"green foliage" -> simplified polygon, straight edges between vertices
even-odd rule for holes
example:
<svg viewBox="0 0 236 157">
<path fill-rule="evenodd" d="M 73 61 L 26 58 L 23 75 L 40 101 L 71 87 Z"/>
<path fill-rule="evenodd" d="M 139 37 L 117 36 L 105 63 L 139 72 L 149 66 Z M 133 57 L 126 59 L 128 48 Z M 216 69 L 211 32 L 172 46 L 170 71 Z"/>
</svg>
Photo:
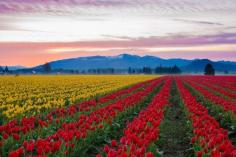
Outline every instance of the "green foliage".
<svg viewBox="0 0 236 157">
<path fill-rule="evenodd" d="M 158 150 L 155 152 L 161 156 L 167 156 L 186 157 L 190 157 L 195 156 L 192 154 L 194 154 L 192 146 L 190 142 L 192 135 L 192 128 L 191 123 L 188 119 L 187 116 L 186 111 L 182 102 L 175 83 L 173 81 L 173 83 L 171 87 L 171 96 L 169 100 L 170 104 L 170 105 L 165 108 L 165 114 L 164 118 L 161 123 L 160 127 L 160 133 L 159 138 L 156 143 L 157 145 Z"/>
</svg>

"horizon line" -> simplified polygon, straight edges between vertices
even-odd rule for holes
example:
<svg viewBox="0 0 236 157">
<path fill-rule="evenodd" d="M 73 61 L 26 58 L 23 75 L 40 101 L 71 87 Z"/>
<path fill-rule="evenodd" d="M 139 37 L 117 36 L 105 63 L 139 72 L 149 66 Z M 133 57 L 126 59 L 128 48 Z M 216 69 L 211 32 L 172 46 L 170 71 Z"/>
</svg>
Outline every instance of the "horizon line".
<svg viewBox="0 0 236 157">
<path fill-rule="evenodd" d="M 123 55 L 128 55 L 133 56 L 144 57 L 148 56 L 158 58 L 165 60 L 175 59 L 179 59 L 191 61 L 198 60 L 209 60 L 213 62 L 235 62 L 236 64 L 236 61 L 226 60 L 221 60 L 215 59 L 217 60 L 206 58 L 193 58 L 191 59 L 178 57 L 178 58 L 173 57 L 172 59 L 172 57 L 166 58 L 160 57 L 156 55 L 143 55 L 127 53 L 121 53 L 117 55 L 89 55 L 85 56 L 73 57 L 61 59 L 54 60 L 48 61 L 38 64 L 31 66 L 29 66 L 21 64 L 20 65 L 18 64 L 16 65 L 12 64 L 4 65 L 0 65 L 0 67 L 17 67 L 32 68 L 48 63 L 60 61 L 65 60 L 74 59 L 90 57 L 117 57 Z"/>
</svg>

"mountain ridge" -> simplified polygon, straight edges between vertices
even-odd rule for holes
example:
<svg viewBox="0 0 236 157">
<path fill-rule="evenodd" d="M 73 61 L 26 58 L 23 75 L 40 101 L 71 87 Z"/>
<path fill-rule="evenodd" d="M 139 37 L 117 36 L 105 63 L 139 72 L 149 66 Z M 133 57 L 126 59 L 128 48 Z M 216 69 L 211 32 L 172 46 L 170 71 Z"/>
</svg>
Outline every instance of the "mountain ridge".
<svg viewBox="0 0 236 157">
<path fill-rule="evenodd" d="M 126 54 L 119 54 L 121 55 L 113 56 L 96 56 L 82 57 L 72 58 L 61 60 L 49 62 L 53 69 L 59 69 L 61 68 L 66 69 L 81 70 L 85 70 L 97 68 L 109 68 L 122 69 L 126 69 L 129 67 L 137 68 L 141 68 L 145 66 L 148 66 L 153 68 L 159 65 L 168 66 L 174 66 L 178 61 L 178 65 L 181 66 L 187 65 L 187 63 L 191 61 L 190 60 L 182 59 L 163 59 L 158 57 L 152 56 L 146 55 L 148 56 L 142 56 Z M 42 65 L 38 66 L 35 67 L 39 69 Z"/>
<path fill-rule="evenodd" d="M 126 69 L 130 67 L 134 68 L 138 68 L 149 67 L 154 68 L 161 65 L 162 66 L 172 66 L 176 65 L 181 68 L 184 72 L 202 72 L 204 69 L 205 65 L 209 63 L 213 65 L 215 67 L 216 71 L 231 71 L 236 72 L 236 62 L 228 61 L 212 61 L 208 59 L 192 59 L 194 60 L 178 58 L 164 59 L 159 57 L 148 55 L 143 56 L 133 55 L 126 53 L 124 53 L 119 55 L 113 56 L 104 56 L 98 55 L 94 56 L 90 56 L 71 58 L 58 60 L 50 62 L 49 63 L 53 69 L 77 70 L 85 70 L 103 68 Z M 32 68 L 28 68 L 28 69 L 39 70 L 43 68 L 43 65 L 39 65 Z"/>
</svg>

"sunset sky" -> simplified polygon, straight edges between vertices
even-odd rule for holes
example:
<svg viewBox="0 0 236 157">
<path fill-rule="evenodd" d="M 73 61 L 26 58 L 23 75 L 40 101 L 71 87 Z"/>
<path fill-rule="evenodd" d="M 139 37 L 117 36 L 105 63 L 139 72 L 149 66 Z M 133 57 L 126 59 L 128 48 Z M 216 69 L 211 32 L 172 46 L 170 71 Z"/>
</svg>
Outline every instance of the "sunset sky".
<svg viewBox="0 0 236 157">
<path fill-rule="evenodd" d="M 127 53 L 141 55 L 152 55 L 164 58 L 185 58 L 189 59 L 198 58 L 208 58 L 214 60 L 227 60 L 236 61 L 236 0 L 0 0 L 0 65 L 17 65 L 32 66 L 59 59 L 83 56 L 102 55 L 117 55 L 123 53 Z"/>
</svg>

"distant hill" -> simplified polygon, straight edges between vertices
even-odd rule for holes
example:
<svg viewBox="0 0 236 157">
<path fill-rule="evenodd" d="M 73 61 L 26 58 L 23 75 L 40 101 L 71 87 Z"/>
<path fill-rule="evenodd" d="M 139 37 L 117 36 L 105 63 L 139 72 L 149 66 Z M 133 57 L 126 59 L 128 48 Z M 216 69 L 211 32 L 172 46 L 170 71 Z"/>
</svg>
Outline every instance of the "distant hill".
<svg viewBox="0 0 236 157">
<path fill-rule="evenodd" d="M 217 72 L 223 72 L 226 70 L 230 72 L 236 72 L 236 62 L 224 61 L 217 61 L 217 62 L 206 59 L 201 59 L 189 60 L 177 58 L 175 59 L 163 59 L 158 57 L 152 56 L 142 56 L 126 54 L 120 54 L 122 55 L 112 56 L 100 56 L 80 57 L 76 58 L 66 59 L 55 61 L 50 62 L 51 67 L 54 71 L 55 69 L 74 70 L 81 70 L 96 69 L 101 68 L 99 69 L 108 68 L 121 69 L 125 70 L 129 68 L 130 67 L 134 68 L 138 68 L 149 67 L 154 68 L 161 65 L 167 67 L 176 65 L 181 68 L 183 72 L 191 73 L 198 72 L 202 73 L 204 70 L 205 65 L 209 63 L 213 65 Z M 41 65 L 28 69 L 27 68 L 22 71 L 28 72 L 35 71 L 40 71 L 43 69 L 43 65 Z"/>
<path fill-rule="evenodd" d="M 180 59 L 163 59 L 158 57 L 150 56 L 145 56 L 141 57 L 141 56 L 125 54 L 120 54 L 122 55 L 114 56 L 99 56 L 83 57 L 68 59 L 50 62 L 52 69 L 59 69 L 61 68 L 66 69 L 80 70 L 84 70 L 98 68 L 105 68 L 124 69 L 128 69 L 129 67 L 136 68 L 142 68 L 146 66 L 153 68 L 160 65 L 167 66 L 172 66 L 177 65 L 182 67 L 187 65 L 191 62 L 190 60 Z M 37 66 L 36 69 L 38 69 L 42 68 L 42 66 Z"/>
<path fill-rule="evenodd" d="M 208 63 L 211 64 L 212 64 L 216 71 L 220 72 L 224 72 L 225 70 L 230 71 L 234 71 L 235 73 L 236 69 L 236 63 L 234 62 L 226 62 L 224 61 L 214 62 L 210 60 L 206 59 L 198 59 L 194 60 L 189 64 L 186 66 L 182 67 L 182 70 L 188 72 L 203 72 L 203 71 L 205 67 Z"/>
</svg>

